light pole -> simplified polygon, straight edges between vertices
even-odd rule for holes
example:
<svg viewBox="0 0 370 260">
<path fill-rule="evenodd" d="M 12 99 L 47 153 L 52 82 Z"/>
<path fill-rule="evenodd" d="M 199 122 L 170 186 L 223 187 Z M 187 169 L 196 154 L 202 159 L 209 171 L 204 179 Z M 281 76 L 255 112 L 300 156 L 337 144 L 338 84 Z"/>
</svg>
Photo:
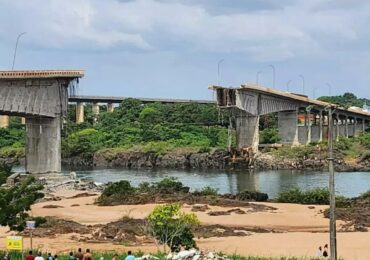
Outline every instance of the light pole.
<svg viewBox="0 0 370 260">
<path fill-rule="evenodd" d="M 329 88 L 329 96 L 331 96 L 332 88 L 331 84 L 327 83 L 326 84 Z"/>
<path fill-rule="evenodd" d="M 303 94 L 305 94 L 305 79 L 303 75 L 301 73 L 299 76 L 302 80 L 302 86 Z"/>
<path fill-rule="evenodd" d="M 259 76 L 262 72 L 263 71 L 258 71 L 256 74 L 256 83 L 258 86 L 259 82 Z"/>
<path fill-rule="evenodd" d="M 26 32 L 22 32 L 24 33 L 20 33 L 17 38 L 15 46 L 14 54 L 13 59 L 12 70 L 14 70 L 15 62 L 17 51 L 18 44 L 19 40 L 22 36 L 26 34 Z"/>
<path fill-rule="evenodd" d="M 225 60 L 223 59 L 222 59 L 218 61 L 218 86 L 220 86 L 220 67 L 221 63 Z"/>
<path fill-rule="evenodd" d="M 276 73 L 275 66 L 271 64 L 268 66 L 272 68 L 273 76 L 273 88 L 275 88 Z"/>
<path fill-rule="evenodd" d="M 329 164 L 329 180 L 330 202 L 330 256 L 330 260 L 337 260 L 337 250 L 336 227 L 335 204 L 335 179 L 333 161 L 334 160 L 333 155 L 333 107 L 327 107 L 326 110 L 328 113 L 328 140 L 329 156 L 328 160 Z"/>
<path fill-rule="evenodd" d="M 292 80 L 290 80 L 286 83 L 287 91 L 290 91 L 289 87 Z"/>
<path fill-rule="evenodd" d="M 313 98 L 314 100 L 316 96 L 316 92 L 317 88 L 313 88 Z"/>
</svg>

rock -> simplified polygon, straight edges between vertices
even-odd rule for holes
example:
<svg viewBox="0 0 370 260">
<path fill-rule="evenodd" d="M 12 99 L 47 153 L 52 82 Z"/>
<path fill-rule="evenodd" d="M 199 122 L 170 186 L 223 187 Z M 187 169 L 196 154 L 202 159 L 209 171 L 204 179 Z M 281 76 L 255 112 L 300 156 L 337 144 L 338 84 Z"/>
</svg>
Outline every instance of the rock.
<svg viewBox="0 0 370 260">
<path fill-rule="evenodd" d="M 210 252 L 205 256 L 209 259 L 215 259 L 215 257 L 214 253 Z"/>
<path fill-rule="evenodd" d="M 46 205 L 41 208 L 44 208 L 52 209 L 55 208 L 65 208 L 63 206 L 57 205 Z"/>
<path fill-rule="evenodd" d="M 196 212 L 204 212 L 210 209 L 208 206 L 209 205 L 193 205 L 193 206 L 191 210 L 191 211 Z"/>
<path fill-rule="evenodd" d="M 195 254 L 196 256 L 197 250 L 195 249 L 191 249 L 189 250 L 185 250 L 180 252 L 176 254 L 172 257 L 172 260 L 187 259 L 192 258 Z"/>
</svg>

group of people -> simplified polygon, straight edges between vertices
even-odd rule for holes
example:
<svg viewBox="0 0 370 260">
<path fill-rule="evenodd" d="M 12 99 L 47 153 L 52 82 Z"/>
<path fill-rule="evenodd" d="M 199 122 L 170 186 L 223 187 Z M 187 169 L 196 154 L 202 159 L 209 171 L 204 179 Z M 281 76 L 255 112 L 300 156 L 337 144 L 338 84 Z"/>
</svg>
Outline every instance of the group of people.
<svg viewBox="0 0 370 260">
<path fill-rule="evenodd" d="M 81 248 L 79 248 L 76 253 L 72 252 L 69 253 L 69 255 L 68 260 L 93 260 L 93 257 L 90 251 L 90 249 L 86 249 L 85 253 L 83 253 Z M 58 255 L 54 255 L 54 256 L 50 253 L 48 253 L 48 255 L 46 259 L 43 257 L 41 252 L 38 252 L 36 256 L 33 253 L 33 251 L 29 251 L 29 253 L 26 257 L 25 259 L 28 260 L 58 260 Z M 126 256 L 125 260 L 135 260 L 135 257 L 133 256 L 131 251 L 128 251 L 128 255 Z M 118 256 L 116 253 L 111 260 L 118 260 Z M 104 257 L 100 257 L 100 260 L 104 260 Z M 4 259 L 5 260 L 10 260 L 9 255 L 8 258 Z"/>
<path fill-rule="evenodd" d="M 323 248 L 320 246 L 319 246 L 316 256 L 318 257 L 322 257 L 327 258 L 329 255 L 328 246 L 326 243 L 325 246 Z"/>
</svg>

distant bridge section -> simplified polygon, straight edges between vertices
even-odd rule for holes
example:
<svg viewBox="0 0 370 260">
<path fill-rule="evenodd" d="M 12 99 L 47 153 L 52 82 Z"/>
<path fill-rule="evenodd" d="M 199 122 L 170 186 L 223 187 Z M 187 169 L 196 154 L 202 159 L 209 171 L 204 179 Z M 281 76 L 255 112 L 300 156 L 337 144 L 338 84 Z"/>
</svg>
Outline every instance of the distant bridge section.
<svg viewBox="0 0 370 260">
<path fill-rule="evenodd" d="M 98 104 L 107 104 L 107 112 L 114 112 L 114 104 L 119 104 L 131 97 L 124 97 L 102 96 L 87 96 L 75 95 L 69 97 L 68 100 L 71 103 L 76 103 L 76 123 L 80 124 L 84 122 L 84 103 L 92 103 L 92 112 L 96 117 L 99 113 L 100 109 Z M 182 104 L 186 103 L 207 104 L 216 104 L 216 102 L 209 100 L 202 100 L 180 99 L 174 99 L 152 98 L 133 98 L 140 100 L 144 104 L 149 103 L 153 103 L 157 102 L 165 104 Z"/>
<path fill-rule="evenodd" d="M 333 104 L 309 98 L 305 96 L 282 91 L 253 84 L 242 85 L 238 88 L 227 88 L 220 86 L 210 86 L 217 94 L 217 105 L 222 109 L 228 109 L 232 110 L 235 117 L 235 125 L 237 137 L 237 147 L 241 149 L 248 147 L 252 148 L 254 152 L 258 152 L 259 138 L 259 122 L 260 116 L 274 113 L 278 113 L 278 126 L 280 141 L 283 144 L 299 145 L 300 144 L 308 144 L 314 142 L 320 142 L 328 138 L 328 113 L 327 108 L 334 108 L 334 137 L 344 136 L 347 137 L 355 136 L 364 131 L 369 127 L 370 117 L 370 112 L 359 109 L 346 109 Z"/>
</svg>

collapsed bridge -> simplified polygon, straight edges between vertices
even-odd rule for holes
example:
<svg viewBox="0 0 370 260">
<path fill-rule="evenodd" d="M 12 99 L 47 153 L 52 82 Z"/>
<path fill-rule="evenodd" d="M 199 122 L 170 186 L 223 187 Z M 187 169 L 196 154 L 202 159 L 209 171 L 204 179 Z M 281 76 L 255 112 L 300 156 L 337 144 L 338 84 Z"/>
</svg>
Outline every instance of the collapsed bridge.
<svg viewBox="0 0 370 260">
<path fill-rule="evenodd" d="M 80 70 L 43 70 L 39 71 L 0 71 L 0 115 L 25 117 L 26 123 L 26 172 L 33 173 L 61 172 L 61 132 L 62 118 L 66 116 L 68 101 L 68 89 L 80 78 L 84 76 L 84 72 Z"/>
<path fill-rule="evenodd" d="M 278 113 L 278 128 L 280 143 L 292 145 L 307 144 L 327 140 L 328 136 L 328 107 L 335 108 L 333 115 L 334 121 L 334 138 L 341 136 L 348 137 L 355 136 L 364 131 L 369 127 L 370 119 L 370 113 L 361 110 L 353 109 L 345 109 L 333 104 L 309 98 L 305 96 L 264 87 L 254 84 L 246 84 L 236 88 L 228 88 L 220 86 L 209 86 L 217 93 L 217 104 L 219 108 L 232 110 L 235 117 L 237 144 L 238 149 L 249 147 L 255 152 L 258 152 L 259 138 L 259 124 L 260 116 L 266 115 L 272 113 Z"/>
</svg>

